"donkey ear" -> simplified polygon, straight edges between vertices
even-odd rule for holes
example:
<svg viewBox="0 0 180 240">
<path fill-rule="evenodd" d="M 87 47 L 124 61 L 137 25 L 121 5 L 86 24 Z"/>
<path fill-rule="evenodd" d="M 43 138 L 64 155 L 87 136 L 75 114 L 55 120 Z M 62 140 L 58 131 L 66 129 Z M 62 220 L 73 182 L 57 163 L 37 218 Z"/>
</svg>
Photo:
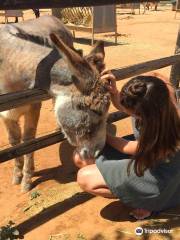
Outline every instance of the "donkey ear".
<svg viewBox="0 0 180 240">
<path fill-rule="evenodd" d="M 105 69 L 105 65 L 104 61 L 105 55 L 104 46 L 104 42 L 102 41 L 97 41 L 97 42 L 91 51 L 86 57 L 86 60 L 91 64 L 95 66 L 99 72 L 100 73 Z"/>
<path fill-rule="evenodd" d="M 60 55 L 63 55 L 63 58 L 66 60 L 72 74 L 74 83 L 80 91 L 84 93 L 89 92 L 93 85 L 93 80 L 94 75 L 93 71 L 91 67 L 86 60 L 82 57 L 75 51 L 66 45 L 56 34 L 52 33 L 51 32 L 50 37 L 51 39 L 58 51 L 59 51 Z"/>
</svg>

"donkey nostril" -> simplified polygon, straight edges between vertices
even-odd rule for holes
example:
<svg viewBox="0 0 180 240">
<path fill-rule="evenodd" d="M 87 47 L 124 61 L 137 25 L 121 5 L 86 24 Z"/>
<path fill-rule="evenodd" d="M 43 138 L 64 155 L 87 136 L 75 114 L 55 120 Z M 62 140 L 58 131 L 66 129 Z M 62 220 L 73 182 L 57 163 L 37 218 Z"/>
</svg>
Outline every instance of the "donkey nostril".
<svg viewBox="0 0 180 240">
<path fill-rule="evenodd" d="M 85 159 L 89 158 L 89 153 L 88 149 L 84 148 L 80 151 L 80 155 Z"/>
</svg>

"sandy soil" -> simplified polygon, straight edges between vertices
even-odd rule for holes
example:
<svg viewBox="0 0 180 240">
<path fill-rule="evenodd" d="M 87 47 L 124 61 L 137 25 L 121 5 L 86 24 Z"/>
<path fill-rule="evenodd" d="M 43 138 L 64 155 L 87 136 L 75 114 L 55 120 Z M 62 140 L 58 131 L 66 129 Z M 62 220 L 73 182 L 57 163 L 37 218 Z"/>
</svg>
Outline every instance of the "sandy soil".
<svg viewBox="0 0 180 240">
<path fill-rule="evenodd" d="M 35 157 L 36 174 L 33 178 L 34 187 L 30 193 L 24 194 L 20 193 L 20 187 L 11 185 L 11 178 L 13 165 L 13 161 L 9 161 L 0 165 L 0 226 L 7 224 L 9 220 L 14 221 L 26 240 L 54 240 L 58 239 L 63 240 L 81 240 L 85 239 L 98 240 L 129 240 L 142 239 L 146 240 L 173 239 L 180 239 L 180 208 L 174 209 L 164 212 L 145 221 L 134 221 L 128 217 L 129 209 L 119 201 L 100 198 L 91 196 L 81 191 L 76 182 L 76 169 L 72 163 L 72 147 L 66 142 L 60 143 L 36 152 Z M 170 55 L 174 53 L 179 21 L 174 19 L 174 12 L 171 11 L 171 6 L 161 6 L 157 12 L 149 11 L 144 15 L 118 14 L 118 33 L 120 34 L 117 47 L 113 43 L 114 39 L 112 35 L 108 34 L 96 36 L 97 39 L 103 39 L 107 42 L 105 50 L 107 68 L 114 68 L 129 65 Z M 37 136 L 40 136 L 53 131 L 56 127 L 51 101 L 47 101 L 43 103 Z M 135 228 L 140 226 L 149 229 L 171 229 L 171 233 L 167 234 L 145 234 L 140 237 L 136 237 L 135 232 Z M 86 38 L 91 38 L 90 34 L 77 32 L 76 35 L 79 39 L 75 46 L 83 49 L 86 54 L 92 48 Z M 121 136 L 132 132 L 130 121 L 131 120 L 127 119 L 114 124 Z M 8 143 L 6 131 L 1 121 L 1 134 L 0 143 L 1 147 L 5 147 Z M 31 10 L 25 11 L 25 20 L 34 17 Z M 168 76 L 170 72 L 170 67 L 158 70 Z M 118 86 L 120 89 L 124 81 L 118 82 Z M 40 14 L 47 14 L 49 11 L 43 10 Z M 112 106 L 110 112 L 115 110 Z"/>
</svg>

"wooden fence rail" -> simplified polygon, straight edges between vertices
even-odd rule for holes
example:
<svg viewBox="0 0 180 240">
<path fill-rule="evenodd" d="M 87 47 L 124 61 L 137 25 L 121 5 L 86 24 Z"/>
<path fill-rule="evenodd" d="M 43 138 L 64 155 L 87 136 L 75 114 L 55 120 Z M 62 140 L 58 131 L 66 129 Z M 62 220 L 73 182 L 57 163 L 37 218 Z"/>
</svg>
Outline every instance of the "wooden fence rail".
<svg viewBox="0 0 180 240">
<path fill-rule="evenodd" d="M 27 90 L 19 91 L 17 92 L 0 95 L 0 112 L 3 111 L 18 107 L 19 107 L 26 104 L 31 103 L 47 100 L 51 98 L 47 91 L 46 90 L 38 89 L 29 89 Z"/>
<path fill-rule="evenodd" d="M 121 80 L 137 75 L 169 66 L 174 64 L 178 62 L 180 62 L 180 54 L 179 54 L 159 59 L 149 61 L 121 68 L 116 69 L 112 69 L 112 71 L 115 75 L 117 78 L 117 80 Z M 38 89 L 28 89 L 30 90 L 26 90 L 18 92 L 5 94 L 0 96 L 0 111 L 3 111 L 18 107 L 26 104 L 46 100 L 50 98 L 50 96 L 46 90 Z"/>
</svg>

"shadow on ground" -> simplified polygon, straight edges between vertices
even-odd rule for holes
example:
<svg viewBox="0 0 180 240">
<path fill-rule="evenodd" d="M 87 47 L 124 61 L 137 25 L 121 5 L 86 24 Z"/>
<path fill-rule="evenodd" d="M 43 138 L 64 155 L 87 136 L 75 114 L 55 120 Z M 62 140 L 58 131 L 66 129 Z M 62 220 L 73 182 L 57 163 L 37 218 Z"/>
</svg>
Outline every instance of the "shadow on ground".
<svg viewBox="0 0 180 240">
<path fill-rule="evenodd" d="M 162 236 L 166 237 L 167 240 L 173 240 L 176 235 L 176 232 L 174 232 L 178 228 L 180 227 L 180 206 L 177 208 L 162 212 L 158 214 L 154 214 L 149 218 L 147 219 L 146 223 L 141 224 L 141 221 L 139 221 L 139 227 L 142 227 L 143 229 L 154 230 L 163 229 L 167 230 L 171 230 L 171 232 L 160 232 L 159 235 Z M 131 208 L 129 208 L 119 201 L 114 201 L 102 209 L 100 213 L 103 218 L 111 221 L 118 222 L 128 221 L 128 220 L 132 222 L 136 222 L 136 220 L 130 217 L 129 214 Z M 141 240 L 150 240 L 150 238 L 152 234 L 151 233 L 147 233 L 142 236 Z"/>
<path fill-rule="evenodd" d="M 42 210 L 41 212 L 36 215 L 17 225 L 17 227 L 21 234 L 23 235 L 29 232 L 43 224 L 58 216 L 83 203 L 93 198 L 94 196 L 91 195 L 84 192 L 80 193 L 78 193 L 73 195 L 72 197 L 68 198 L 61 202 L 59 202 L 51 206 L 46 209 Z"/>
<path fill-rule="evenodd" d="M 33 188 L 34 188 L 41 183 L 46 182 L 44 181 L 52 180 L 52 179 L 60 183 L 67 183 L 71 182 L 76 181 L 76 177 L 78 169 L 74 164 L 72 160 L 73 150 L 74 152 L 74 147 L 73 147 L 65 140 L 60 144 L 59 151 L 59 157 L 60 165 L 56 167 L 52 168 L 45 169 L 35 172 L 34 176 L 37 177 L 38 177 L 33 183 Z"/>
<path fill-rule="evenodd" d="M 102 36 L 102 39 L 101 39 L 104 43 L 105 47 L 111 46 L 124 45 L 129 45 L 129 43 L 124 42 L 120 42 L 118 41 L 117 45 L 113 40 L 111 41 L 112 40 L 109 41 L 105 40 Z M 75 38 L 74 41 L 75 42 L 80 44 L 89 45 L 91 46 L 92 40 L 88 38 L 78 37 L 80 38 Z M 97 41 L 96 39 L 94 42 L 94 45 Z M 118 34 L 118 36 L 121 36 L 121 34 Z M 112 38 L 114 36 L 112 35 L 111 35 Z M 108 35 L 109 36 L 110 38 L 110 35 Z M 98 41 L 100 40 L 99 38 Z"/>
</svg>

